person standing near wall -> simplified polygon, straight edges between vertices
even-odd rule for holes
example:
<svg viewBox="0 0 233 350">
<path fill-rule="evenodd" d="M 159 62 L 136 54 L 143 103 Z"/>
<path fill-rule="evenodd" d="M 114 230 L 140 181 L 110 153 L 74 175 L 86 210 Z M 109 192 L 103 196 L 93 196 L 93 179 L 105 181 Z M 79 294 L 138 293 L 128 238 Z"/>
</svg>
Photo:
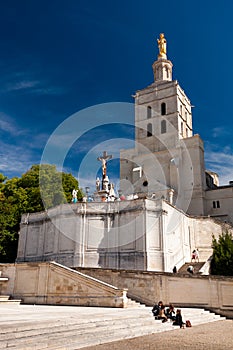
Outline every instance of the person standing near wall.
<svg viewBox="0 0 233 350">
<path fill-rule="evenodd" d="M 192 252 L 191 258 L 191 262 L 193 262 L 193 259 L 195 263 L 196 255 L 196 250 L 195 248 Z"/>
</svg>

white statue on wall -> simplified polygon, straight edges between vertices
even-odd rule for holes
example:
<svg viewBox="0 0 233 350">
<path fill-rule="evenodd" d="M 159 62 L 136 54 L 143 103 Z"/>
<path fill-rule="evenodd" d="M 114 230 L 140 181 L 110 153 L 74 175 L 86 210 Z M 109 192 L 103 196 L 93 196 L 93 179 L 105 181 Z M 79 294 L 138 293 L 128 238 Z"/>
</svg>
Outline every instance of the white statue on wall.
<svg viewBox="0 0 233 350">
<path fill-rule="evenodd" d="M 75 189 L 73 189 L 72 194 L 72 203 L 77 203 L 77 192 L 79 192 Z"/>
<path fill-rule="evenodd" d="M 97 177 L 96 182 L 96 191 L 100 191 L 100 181 L 99 177 Z"/>
<path fill-rule="evenodd" d="M 116 198 L 115 197 L 114 184 L 112 183 L 110 183 L 109 196 Z"/>
</svg>

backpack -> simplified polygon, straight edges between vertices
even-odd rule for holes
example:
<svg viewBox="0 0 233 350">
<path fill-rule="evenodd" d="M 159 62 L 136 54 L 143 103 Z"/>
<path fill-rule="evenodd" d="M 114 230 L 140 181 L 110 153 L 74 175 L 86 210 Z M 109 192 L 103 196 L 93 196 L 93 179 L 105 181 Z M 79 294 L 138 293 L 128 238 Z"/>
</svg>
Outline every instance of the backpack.
<svg viewBox="0 0 233 350">
<path fill-rule="evenodd" d="M 186 327 L 192 327 L 190 320 L 187 320 L 186 323 Z"/>
</svg>

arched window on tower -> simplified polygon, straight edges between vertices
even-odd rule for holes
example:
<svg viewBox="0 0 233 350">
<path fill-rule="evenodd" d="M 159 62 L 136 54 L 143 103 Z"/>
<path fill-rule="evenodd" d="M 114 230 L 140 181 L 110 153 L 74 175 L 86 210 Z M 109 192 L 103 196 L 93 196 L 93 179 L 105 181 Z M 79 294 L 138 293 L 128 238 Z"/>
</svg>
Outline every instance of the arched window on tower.
<svg viewBox="0 0 233 350">
<path fill-rule="evenodd" d="M 220 202 L 218 199 L 217 201 L 213 201 L 213 207 L 214 209 L 219 208 L 220 208 Z"/>
<path fill-rule="evenodd" d="M 183 137 L 184 129 L 184 125 L 182 121 L 181 123 L 181 134 Z"/>
<path fill-rule="evenodd" d="M 152 110 L 151 106 L 147 106 L 147 119 L 150 119 L 152 115 Z"/>
<path fill-rule="evenodd" d="M 167 133 L 166 132 L 166 120 L 162 120 L 161 123 L 161 134 Z"/>
<path fill-rule="evenodd" d="M 147 125 L 147 137 L 151 137 L 152 135 L 152 125 L 153 124 L 149 123 Z"/>
<path fill-rule="evenodd" d="M 166 103 L 163 102 L 161 105 L 161 115 L 166 115 Z"/>
</svg>

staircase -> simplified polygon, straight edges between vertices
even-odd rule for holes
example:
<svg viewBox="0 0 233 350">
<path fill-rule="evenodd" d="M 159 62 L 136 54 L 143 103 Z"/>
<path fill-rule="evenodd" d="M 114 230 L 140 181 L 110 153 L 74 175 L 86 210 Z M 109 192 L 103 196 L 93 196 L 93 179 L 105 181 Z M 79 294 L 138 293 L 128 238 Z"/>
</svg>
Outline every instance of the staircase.
<svg viewBox="0 0 233 350">
<path fill-rule="evenodd" d="M 188 262 L 190 263 L 186 263 L 183 265 L 181 267 L 178 271 L 178 273 L 187 274 L 189 274 L 189 272 L 187 272 L 187 268 L 190 266 L 193 266 L 194 270 L 194 274 L 200 274 L 200 272 L 199 272 L 201 268 L 202 268 L 205 263 L 206 262 Z"/>
<path fill-rule="evenodd" d="M 141 303 L 138 301 L 136 301 L 128 297 L 127 298 L 127 308 L 145 308 L 146 306 L 146 305 Z"/>
<path fill-rule="evenodd" d="M 155 320 L 151 312 L 151 307 L 134 307 L 125 309 L 113 308 L 83 307 L 55 306 L 43 306 L 21 305 L 17 307 L 5 306 L 0 306 L 0 322 L 1 326 L 0 335 L 0 349 L 17 350 L 41 350 L 45 349 L 54 350 L 73 350 L 128 338 L 132 338 L 176 329 L 170 321 L 163 323 L 161 321 Z M 202 309 L 182 308 L 183 320 L 189 319 L 193 326 L 203 323 L 218 321 L 226 319 Z"/>
<path fill-rule="evenodd" d="M 12 298 L 8 295 L 2 295 L 1 292 L 1 284 L 3 284 L 7 283 L 9 279 L 7 278 L 9 277 L 2 277 L 2 272 L 0 269 L 0 305 L 2 304 L 6 305 L 7 304 L 14 304 L 18 305 L 21 301 L 22 300 L 16 300 L 10 299 Z"/>
</svg>

